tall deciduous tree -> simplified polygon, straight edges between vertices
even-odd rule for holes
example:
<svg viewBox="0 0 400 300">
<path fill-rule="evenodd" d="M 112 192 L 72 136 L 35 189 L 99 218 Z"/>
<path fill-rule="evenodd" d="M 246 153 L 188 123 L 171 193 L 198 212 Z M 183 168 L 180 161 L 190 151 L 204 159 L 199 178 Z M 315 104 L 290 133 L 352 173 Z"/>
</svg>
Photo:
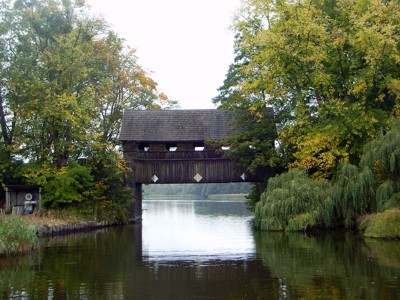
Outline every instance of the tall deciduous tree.
<svg viewBox="0 0 400 300">
<path fill-rule="evenodd" d="M 1 1 L 2 18 L 0 43 L 5 46 L 0 54 L 1 58 L 0 122 L 3 142 L 9 154 L 18 154 L 31 161 L 54 163 L 59 168 L 66 166 L 70 157 L 77 158 L 82 155 L 90 155 L 91 147 L 94 143 L 104 143 L 105 147 L 114 147 L 123 109 L 131 108 L 162 108 L 175 104 L 157 90 L 157 85 L 138 64 L 134 52 L 126 49 L 122 39 L 110 30 L 104 20 L 89 16 L 85 1 L 61 0 L 18 0 L 11 4 L 7 1 Z"/>
<path fill-rule="evenodd" d="M 82 210 L 91 211 L 96 207 L 94 214 L 101 218 L 119 218 L 126 215 L 125 204 L 131 199 L 129 190 L 125 188 L 125 178 L 128 170 L 117 150 L 117 137 L 123 110 L 128 108 L 145 109 L 159 109 L 172 107 L 177 104 L 158 91 L 157 85 L 137 62 L 134 51 L 125 46 L 123 39 L 110 30 L 104 19 L 90 16 L 84 0 L 0 0 L 0 183 L 20 183 L 41 184 L 44 188 L 43 198 L 47 207 L 61 207 L 79 205 Z M 83 157 L 87 158 L 85 166 L 78 166 L 75 161 Z M 109 215 L 110 210 L 118 213 Z"/>
<path fill-rule="evenodd" d="M 261 168 L 266 167 L 276 166 L 277 162 L 277 158 L 274 146 L 276 135 L 275 121 L 272 109 L 266 107 L 266 96 L 260 78 L 260 69 L 256 66 L 252 69 L 252 73 L 245 73 L 244 70 L 257 54 L 257 47 L 244 47 L 245 42 L 254 38 L 262 29 L 262 22 L 258 17 L 244 22 L 238 22 L 236 30 L 235 52 L 236 54 L 234 63 L 230 65 L 226 78 L 223 84 L 219 89 L 219 95 L 212 100 L 222 108 L 230 113 L 233 121 L 232 126 L 239 130 L 227 139 L 214 143 L 218 146 L 227 146 L 231 149 L 225 154 L 233 159 L 242 168 L 247 168 L 249 172 L 253 173 Z M 258 87 L 251 91 L 243 89 L 246 82 L 252 82 Z"/>
<path fill-rule="evenodd" d="M 124 47 L 123 40 L 114 33 L 110 32 L 102 39 L 94 42 L 94 55 L 92 61 L 94 72 L 93 71 L 90 78 L 94 83 L 95 114 L 98 117 L 94 119 L 93 128 L 96 128 L 98 133 L 104 141 L 112 142 L 116 142 L 120 128 L 120 124 L 124 109 L 160 109 L 174 107 L 177 103 L 169 99 L 162 93 L 157 90 L 157 83 L 149 77 L 143 69 L 137 62 L 134 50 Z"/>
<path fill-rule="evenodd" d="M 258 106 L 253 105 L 241 111 L 246 113 L 251 110 L 269 106 L 273 107 L 278 121 L 280 149 L 290 166 L 305 167 L 315 177 L 331 178 L 335 175 L 338 162 L 350 162 L 355 164 L 359 162 L 363 145 L 374 137 L 379 128 L 386 125 L 387 121 L 391 115 L 399 116 L 400 100 L 399 36 L 400 5 L 399 1 L 345 0 L 305 1 L 301 0 L 293 1 L 247 0 L 234 28 L 239 32 L 237 43 L 237 54 L 246 53 L 247 60 L 231 68 L 227 78 L 239 78 L 233 86 L 223 86 L 219 98 L 223 105 L 240 112 L 236 107 L 243 102 L 252 103 L 254 94 L 263 94 Z M 241 95 L 240 100 L 231 91 L 238 91 Z"/>
</svg>

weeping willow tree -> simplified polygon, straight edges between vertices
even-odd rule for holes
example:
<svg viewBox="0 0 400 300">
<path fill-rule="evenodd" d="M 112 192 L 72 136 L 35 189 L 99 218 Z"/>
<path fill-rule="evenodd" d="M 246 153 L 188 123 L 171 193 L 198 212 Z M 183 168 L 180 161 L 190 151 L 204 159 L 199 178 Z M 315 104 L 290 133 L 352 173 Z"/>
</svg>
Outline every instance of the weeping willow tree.
<svg viewBox="0 0 400 300">
<path fill-rule="evenodd" d="M 298 231 L 317 226 L 330 227 L 333 221 L 333 216 L 334 202 L 330 195 L 331 191 L 331 184 L 325 180 L 314 180 L 310 179 L 304 170 L 296 168 L 273 178 L 268 181 L 268 186 L 260 201 L 256 206 L 255 211 L 255 227 L 262 230 L 287 230 Z"/>
<path fill-rule="evenodd" d="M 361 167 L 369 168 L 373 172 L 376 182 L 376 190 L 375 199 L 378 211 L 383 212 L 383 211 L 391 208 L 400 207 L 400 119 L 396 118 L 392 122 L 390 130 L 370 142 L 365 146 L 363 155 L 360 163 Z"/>
<path fill-rule="evenodd" d="M 338 218 L 344 221 L 345 227 L 352 227 L 357 216 L 365 213 L 372 212 L 376 210 L 375 202 L 373 197 L 374 193 L 374 177 L 372 172 L 368 167 L 360 168 L 351 164 L 343 164 L 338 173 L 334 186 L 332 195 L 334 199 L 336 212 Z"/>
<path fill-rule="evenodd" d="M 346 228 L 354 227 L 357 218 L 363 215 L 400 207 L 400 119 L 394 119 L 389 130 L 384 134 L 366 144 L 363 150 L 362 158 L 359 166 L 348 163 L 340 165 L 336 178 L 332 184 L 324 180 L 317 181 L 312 179 L 302 169 L 292 169 L 288 172 L 269 180 L 267 189 L 255 209 L 255 224 L 257 228 L 264 230 L 300 230 L 315 226 L 324 227 L 329 227 L 333 224 L 344 224 Z"/>
<path fill-rule="evenodd" d="M 359 167 L 348 163 L 341 166 L 338 173 L 334 184 L 333 195 L 337 217 L 343 221 L 346 227 L 352 227 L 357 217 L 364 214 L 384 211 L 391 208 L 400 207 L 400 119 L 397 118 L 392 121 L 390 130 L 367 143 L 364 148 Z"/>
</svg>

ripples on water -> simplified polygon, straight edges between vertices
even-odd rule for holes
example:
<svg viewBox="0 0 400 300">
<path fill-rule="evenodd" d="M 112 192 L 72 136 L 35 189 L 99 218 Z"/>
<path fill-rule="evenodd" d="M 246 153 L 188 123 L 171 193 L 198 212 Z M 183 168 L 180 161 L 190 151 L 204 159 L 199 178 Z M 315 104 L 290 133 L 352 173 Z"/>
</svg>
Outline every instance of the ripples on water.
<svg viewBox="0 0 400 300">
<path fill-rule="evenodd" d="M 144 202 L 144 225 L 119 227 L 55 238 L 43 241 L 40 250 L 27 257 L 0 259 L 0 299 L 183 299 L 386 299 L 400 299 L 400 241 L 365 240 L 354 233 L 336 232 L 308 236 L 301 233 L 261 233 L 252 231 L 251 222 L 252 217 L 243 201 L 185 201 L 156 200 Z"/>
</svg>

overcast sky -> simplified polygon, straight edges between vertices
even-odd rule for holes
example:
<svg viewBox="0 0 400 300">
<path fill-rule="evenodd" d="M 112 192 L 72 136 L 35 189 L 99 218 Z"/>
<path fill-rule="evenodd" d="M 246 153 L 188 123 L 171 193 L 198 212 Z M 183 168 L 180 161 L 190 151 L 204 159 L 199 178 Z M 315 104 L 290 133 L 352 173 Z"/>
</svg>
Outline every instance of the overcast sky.
<svg viewBox="0 0 400 300">
<path fill-rule="evenodd" d="M 235 11 L 240 7 L 240 0 L 86 0 L 94 13 L 103 15 L 114 31 L 127 40 L 127 44 L 136 49 L 140 64 L 159 85 L 159 90 L 163 92 L 171 99 L 178 100 L 183 108 L 214 108 L 211 99 L 217 95 L 217 88 L 221 86 L 229 66 L 233 61 L 233 33 L 230 29 Z"/>
</svg>

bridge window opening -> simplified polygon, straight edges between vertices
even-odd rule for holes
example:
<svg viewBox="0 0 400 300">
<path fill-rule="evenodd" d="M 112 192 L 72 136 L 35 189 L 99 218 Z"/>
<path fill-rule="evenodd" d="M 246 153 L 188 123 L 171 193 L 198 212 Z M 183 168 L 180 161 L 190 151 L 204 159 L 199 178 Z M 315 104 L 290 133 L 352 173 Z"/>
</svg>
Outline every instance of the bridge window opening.
<svg viewBox="0 0 400 300">
<path fill-rule="evenodd" d="M 230 150 L 230 146 L 223 146 L 220 148 L 224 151 L 229 151 Z"/>
<path fill-rule="evenodd" d="M 178 151 L 177 150 L 178 148 L 176 143 L 170 143 L 166 144 L 166 150 L 172 152 Z"/>
<path fill-rule="evenodd" d="M 141 151 L 149 151 L 149 144 L 145 143 L 139 143 L 138 146 L 138 150 Z"/>
<path fill-rule="evenodd" d="M 195 152 L 196 151 L 203 151 L 205 150 L 205 146 L 204 143 L 200 142 L 196 143 L 193 144 Z"/>
</svg>

